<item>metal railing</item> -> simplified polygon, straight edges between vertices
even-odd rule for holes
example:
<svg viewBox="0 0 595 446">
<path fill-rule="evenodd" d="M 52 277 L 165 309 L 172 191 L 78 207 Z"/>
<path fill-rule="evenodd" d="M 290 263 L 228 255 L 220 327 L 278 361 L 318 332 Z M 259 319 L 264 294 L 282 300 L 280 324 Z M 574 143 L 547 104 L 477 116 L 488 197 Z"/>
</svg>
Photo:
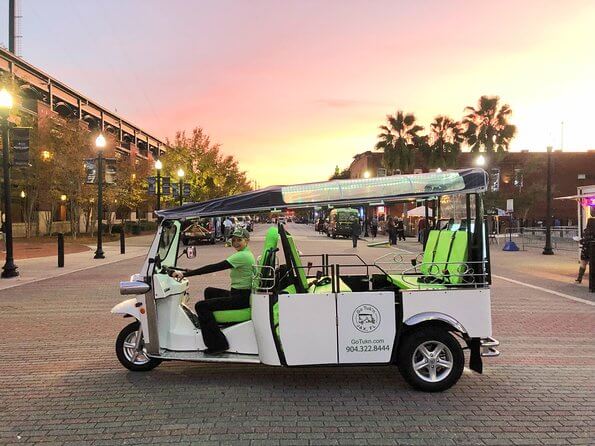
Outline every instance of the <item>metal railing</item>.
<svg viewBox="0 0 595 446">
<path fill-rule="evenodd" d="M 551 241 L 553 249 L 573 251 L 578 249 L 578 226 L 551 226 Z M 521 249 L 532 248 L 543 248 L 545 244 L 546 234 L 546 227 L 522 227 L 516 235 L 520 241 Z M 515 236 L 513 231 L 513 238 Z"/>
</svg>

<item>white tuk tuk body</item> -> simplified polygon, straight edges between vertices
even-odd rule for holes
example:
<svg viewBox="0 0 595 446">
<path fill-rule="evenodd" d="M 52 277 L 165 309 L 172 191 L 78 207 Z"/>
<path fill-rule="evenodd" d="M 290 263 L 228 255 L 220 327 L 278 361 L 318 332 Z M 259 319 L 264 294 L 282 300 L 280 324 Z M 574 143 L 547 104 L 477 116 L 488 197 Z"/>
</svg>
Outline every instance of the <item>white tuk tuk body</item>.
<svg viewBox="0 0 595 446">
<path fill-rule="evenodd" d="M 474 195 L 476 208 L 475 224 L 471 222 L 469 198 L 467 198 L 467 228 L 462 232 L 437 230 L 427 238 L 427 246 L 421 263 L 408 263 L 399 258 L 384 256 L 372 265 L 361 263 L 367 274 L 353 275 L 341 274 L 352 266 L 331 262 L 332 255 L 322 254 L 322 264 L 307 268 L 317 270 L 316 276 L 307 277 L 290 234 L 280 225 L 268 232 L 281 240 L 281 247 L 270 245 L 256 269 L 248 317 L 222 322 L 221 328 L 229 343 L 229 351 L 219 355 L 207 355 L 196 315 L 188 306 L 188 280 L 177 281 L 167 274 L 167 267 L 174 268 L 179 255 L 180 219 L 246 213 L 283 207 L 276 203 L 250 209 L 243 204 L 237 209 L 228 203 L 220 209 L 210 203 L 186 206 L 161 213 L 163 219 L 140 272 L 121 284 L 121 293 L 136 296 L 115 306 L 111 312 L 135 318 L 141 327 L 127 331 L 119 354 L 131 363 L 121 362 L 131 369 L 144 370 L 140 357 L 149 362 L 174 359 L 213 362 L 242 362 L 281 366 L 377 364 L 396 364 L 410 383 L 424 390 L 442 390 L 452 385 L 459 377 L 448 377 L 448 365 L 464 359 L 457 347 L 439 333 L 434 341 L 424 341 L 423 334 L 430 336 L 438 330 L 456 335 L 461 343 L 470 349 L 470 368 L 482 372 L 482 356 L 498 356 L 497 341 L 492 338 L 489 257 L 479 195 L 486 188 L 485 172 L 472 168 L 476 183 L 451 190 L 453 173 L 449 173 L 447 187 L 439 187 L 445 176 L 430 177 L 432 188 L 428 191 L 428 174 L 402 176 L 416 188 L 416 182 L 426 185 L 424 192 L 411 194 L 396 194 L 389 176 L 383 180 L 389 193 L 379 194 L 366 180 L 346 180 L 352 183 L 366 181 L 367 193 L 361 197 L 349 196 L 342 201 L 350 204 L 367 203 L 371 198 L 420 197 L 426 200 L 456 193 Z M 286 207 L 304 207 L 337 202 L 334 182 L 329 182 L 331 191 L 310 185 L 290 186 L 282 194 Z M 421 336 L 417 350 L 403 344 Z M 442 375 L 454 382 L 445 387 L 438 384 Z M 448 259 L 433 258 L 447 247 Z M 276 252 L 282 247 L 285 259 L 285 266 Z M 416 383 L 415 367 L 426 370 L 427 374 L 418 374 Z M 402 354 L 405 350 L 411 350 L 407 360 Z M 462 247 L 457 254 L 456 242 Z"/>
</svg>

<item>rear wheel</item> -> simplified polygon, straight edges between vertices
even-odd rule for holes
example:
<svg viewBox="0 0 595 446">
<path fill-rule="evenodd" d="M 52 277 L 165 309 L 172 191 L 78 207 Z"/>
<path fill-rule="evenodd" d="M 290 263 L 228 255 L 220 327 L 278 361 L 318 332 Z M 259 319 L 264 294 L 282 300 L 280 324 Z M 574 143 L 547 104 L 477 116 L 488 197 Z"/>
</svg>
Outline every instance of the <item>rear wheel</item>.
<svg viewBox="0 0 595 446">
<path fill-rule="evenodd" d="M 445 390 L 451 387 L 459 380 L 464 368 L 464 356 L 462 348 L 456 338 L 444 329 L 436 327 L 428 327 L 416 330 L 406 335 L 401 341 L 398 356 L 398 368 L 404 379 L 411 385 L 417 389 L 429 392 L 437 392 Z"/>
<path fill-rule="evenodd" d="M 117 356 L 122 365 L 132 371 L 150 371 L 161 363 L 161 359 L 153 358 L 148 356 L 144 347 L 144 341 L 142 338 L 142 331 L 139 322 L 137 321 L 123 328 L 117 338 L 115 347 Z M 141 336 L 140 342 L 137 342 L 137 336 Z"/>
</svg>

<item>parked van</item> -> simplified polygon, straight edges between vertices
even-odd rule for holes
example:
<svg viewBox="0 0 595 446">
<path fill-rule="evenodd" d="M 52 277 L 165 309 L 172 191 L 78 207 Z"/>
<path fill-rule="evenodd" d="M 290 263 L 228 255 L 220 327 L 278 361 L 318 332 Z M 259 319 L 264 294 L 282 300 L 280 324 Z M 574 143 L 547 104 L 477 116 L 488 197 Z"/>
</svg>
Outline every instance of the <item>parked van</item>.
<svg viewBox="0 0 595 446">
<path fill-rule="evenodd" d="M 327 236 L 334 238 L 338 236 L 351 237 L 351 227 L 354 220 L 359 219 L 359 213 L 357 209 L 351 208 L 335 208 L 337 209 L 332 209 L 329 215 L 329 223 L 327 227 Z"/>
</svg>

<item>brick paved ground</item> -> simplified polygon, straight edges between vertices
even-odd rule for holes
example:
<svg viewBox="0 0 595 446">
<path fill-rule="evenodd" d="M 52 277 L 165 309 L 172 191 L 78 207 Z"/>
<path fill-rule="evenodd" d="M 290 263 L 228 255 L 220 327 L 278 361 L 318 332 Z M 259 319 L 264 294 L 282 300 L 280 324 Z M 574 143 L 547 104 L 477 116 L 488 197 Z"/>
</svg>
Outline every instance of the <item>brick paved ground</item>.
<svg viewBox="0 0 595 446">
<path fill-rule="evenodd" d="M 487 360 L 484 376 L 466 371 L 457 386 L 441 394 L 426 394 L 411 390 L 393 367 L 350 368 L 305 368 L 289 369 L 239 365 L 208 365 L 176 362 L 164 363 L 150 373 L 131 373 L 120 366 L 113 351 L 114 338 L 127 321 L 109 314 L 110 307 L 121 300 L 116 285 L 139 267 L 141 260 L 137 258 L 35 283 L 0 291 L 0 444 L 57 443 L 129 444 L 136 443 L 263 444 L 594 444 L 595 432 L 595 318 L 594 307 L 496 279 L 493 288 L 494 335 L 502 341 L 502 357 Z M 337 252 L 351 252 L 350 241 L 332 241 L 309 235 L 297 239 L 304 254 L 331 247 Z M 223 257 L 228 251 L 219 246 L 199 248 L 199 264 Z M 219 275 L 211 283 L 223 285 L 225 274 Z M 358 250 L 370 257 L 377 252 Z M 198 293 L 205 283 L 193 286 Z"/>
</svg>

